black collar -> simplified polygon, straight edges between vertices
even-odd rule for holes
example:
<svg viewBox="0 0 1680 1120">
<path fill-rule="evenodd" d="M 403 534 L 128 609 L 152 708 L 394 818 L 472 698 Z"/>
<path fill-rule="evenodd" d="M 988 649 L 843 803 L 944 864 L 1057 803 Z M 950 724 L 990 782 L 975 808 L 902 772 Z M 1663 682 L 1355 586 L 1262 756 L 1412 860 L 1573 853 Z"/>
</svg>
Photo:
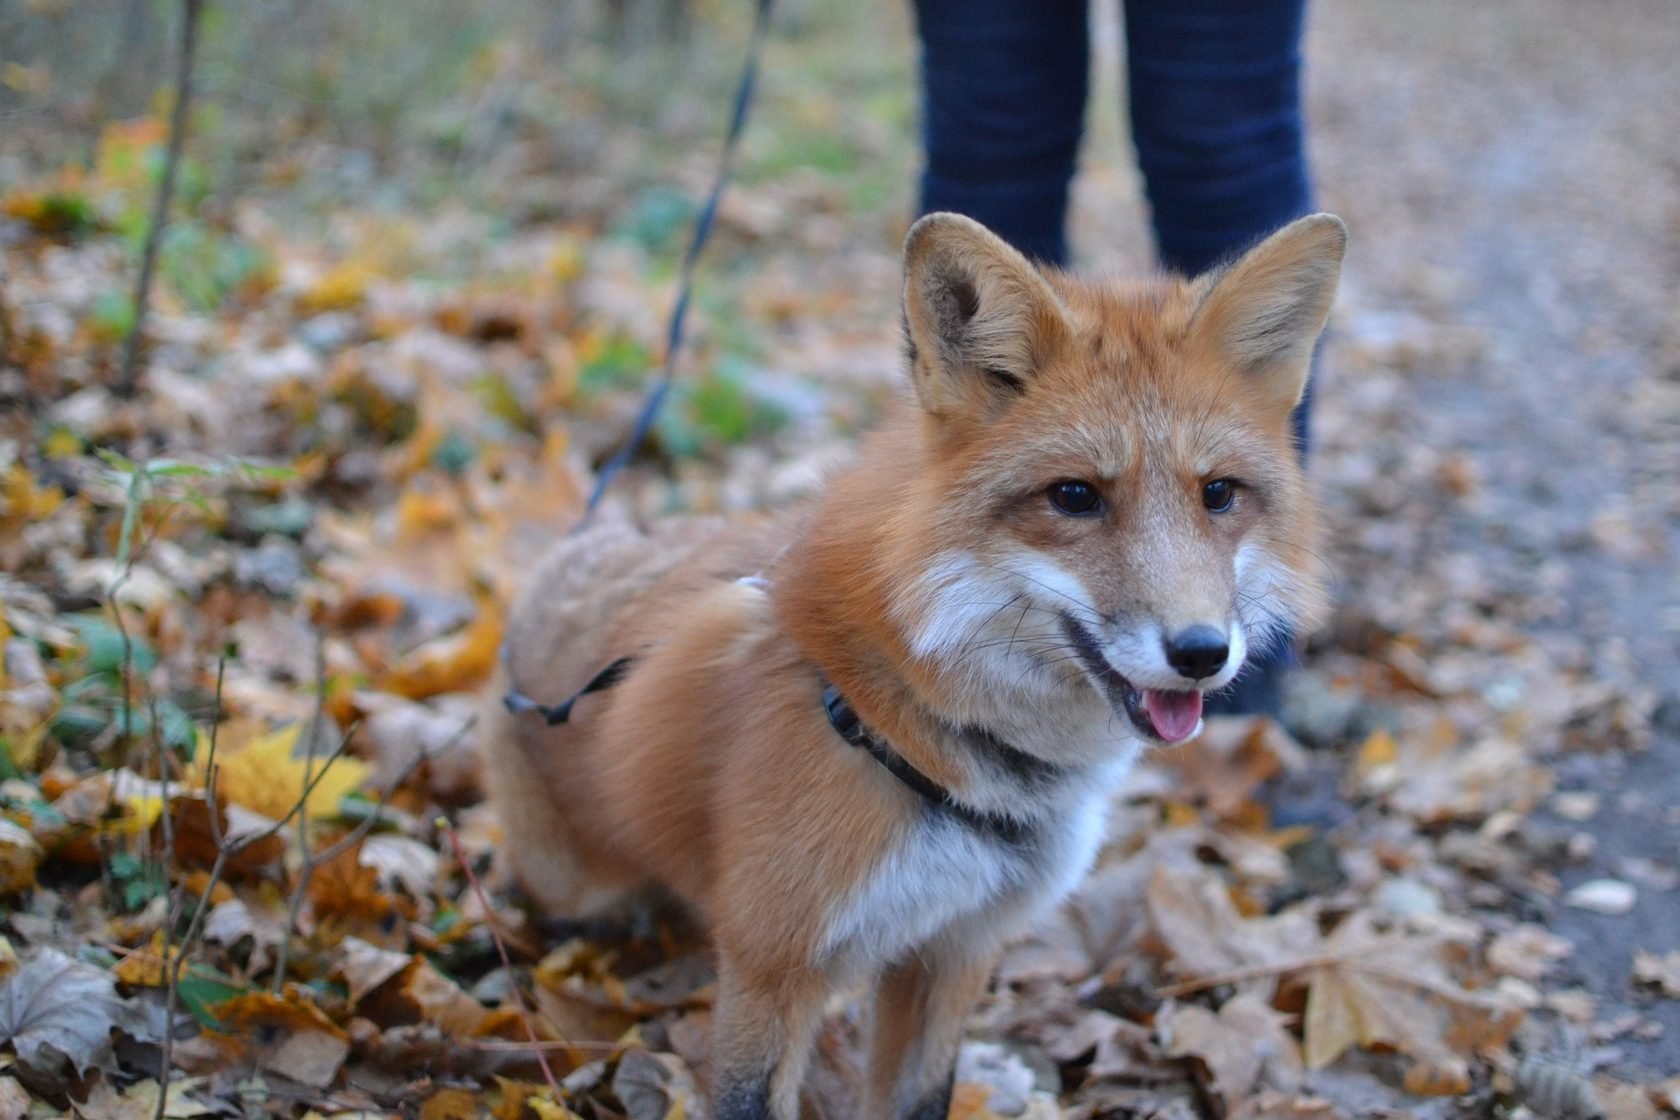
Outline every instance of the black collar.
<svg viewBox="0 0 1680 1120">
<path fill-rule="evenodd" d="M 1001 814 L 984 812 L 958 801 L 951 792 L 932 780 L 870 731 L 836 686 L 827 685 L 823 695 L 824 708 L 833 727 L 847 743 L 863 749 L 888 772 L 935 809 L 956 818 L 976 830 L 1012 844 L 1021 842 L 1028 834 L 1029 826 L 1018 819 Z M 1018 758 L 1027 759 L 1048 769 L 1048 765 L 993 738 L 992 743 Z"/>
</svg>

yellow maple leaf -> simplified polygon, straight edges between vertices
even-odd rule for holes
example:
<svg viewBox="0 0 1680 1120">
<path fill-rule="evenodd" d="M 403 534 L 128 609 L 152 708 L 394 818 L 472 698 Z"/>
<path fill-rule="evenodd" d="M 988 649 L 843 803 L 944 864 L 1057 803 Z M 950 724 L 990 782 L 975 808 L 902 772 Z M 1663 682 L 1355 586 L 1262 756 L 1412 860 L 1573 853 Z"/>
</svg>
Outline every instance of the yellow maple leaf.
<svg viewBox="0 0 1680 1120">
<path fill-rule="evenodd" d="M 312 760 L 293 756 L 303 725 L 296 722 L 254 739 L 241 749 L 230 753 L 218 761 L 218 792 L 236 804 L 274 820 L 285 817 L 298 802 L 311 781 L 316 781 L 305 804 L 311 816 L 329 816 L 336 813 L 341 799 L 361 786 L 370 771 L 367 765 L 357 759 L 339 756 L 322 775 L 327 759 L 321 755 Z"/>
</svg>

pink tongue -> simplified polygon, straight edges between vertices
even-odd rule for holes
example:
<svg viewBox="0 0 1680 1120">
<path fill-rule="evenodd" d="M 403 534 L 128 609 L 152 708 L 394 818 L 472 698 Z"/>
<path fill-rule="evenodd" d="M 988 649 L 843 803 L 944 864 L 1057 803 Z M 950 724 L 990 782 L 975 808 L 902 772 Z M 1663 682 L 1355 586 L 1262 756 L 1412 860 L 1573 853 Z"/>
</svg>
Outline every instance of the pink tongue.
<svg viewBox="0 0 1680 1120">
<path fill-rule="evenodd" d="M 1195 691 L 1167 691 L 1150 689 L 1144 692 L 1145 706 L 1156 733 L 1167 742 L 1178 742 L 1190 736 L 1196 729 L 1202 713 L 1202 694 Z"/>
</svg>

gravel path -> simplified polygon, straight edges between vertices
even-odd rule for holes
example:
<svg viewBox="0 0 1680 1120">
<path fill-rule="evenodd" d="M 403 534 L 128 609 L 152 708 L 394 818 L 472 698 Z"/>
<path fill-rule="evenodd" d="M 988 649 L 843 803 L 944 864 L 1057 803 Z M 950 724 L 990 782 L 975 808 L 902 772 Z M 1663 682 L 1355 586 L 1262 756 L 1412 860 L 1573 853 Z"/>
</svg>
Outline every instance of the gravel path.
<svg viewBox="0 0 1680 1120">
<path fill-rule="evenodd" d="M 1355 230 L 1343 346 L 1409 346 L 1416 356 L 1401 389 L 1375 408 L 1357 385 L 1331 379 L 1325 390 L 1323 472 L 1330 487 L 1373 434 L 1432 450 L 1474 479 L 1475 500 L 1431 511 L 1429 539 L 1440 554 L 1406 567 L 1362 557 L 1349 567 L 1351 598 L 1369 602 L 1457 566 L 1466 582 L 1534 603 L 1529 629 L 1588 661 L 1603 679 L 1656 690 L 1657 739 L 1643 755 L 1569 756 L 1558 767 L 1560 788 L 1595 790 L 1605 806 L 1587 827 L 1599 842 L 1590 864 L 1564 872 L 1564 885 L 1623 873 L 1630 858 L 1674 864 L 1680 845 L 1680 514 L 1680 146 L 1672 109 L 1680 103 L 1680 24 L 1671 5 L 1652 1 L 1604 7 L 1549 0 L 1477 6 L 1436 0 L 1399 7 L 1369 0 L 1318 6 L 1311 48 L 1315 155 L 1326 199 Z M 1578 945 L 1572 972 L 1606 1010 L 1633 1003 L 1667 1028 L 1658 1040 L 1624 1040 L 1624 1069 L 1680 1072 L 1680 1004 L 1634 998 L 1629 983 L 1632 951 L 1680 945 L 1680 892 L 1643 889 L 1632 913 L 1615 918 L 1559 907 L 1551 925 Z"/>
</svg>

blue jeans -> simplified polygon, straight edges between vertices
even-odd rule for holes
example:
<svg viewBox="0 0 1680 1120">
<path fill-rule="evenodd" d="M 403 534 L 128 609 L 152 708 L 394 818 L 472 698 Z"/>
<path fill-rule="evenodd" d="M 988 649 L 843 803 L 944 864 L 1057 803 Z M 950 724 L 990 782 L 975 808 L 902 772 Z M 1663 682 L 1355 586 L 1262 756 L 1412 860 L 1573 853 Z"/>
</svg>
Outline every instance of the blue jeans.
<svg viewBox="0 0 1680 1120">
<path fill-rule="evenodd" d="M 1158 253 L 1166 268 L 1197 274 L 1313 208 L 1312 191 L 1304 152 L 1300 75 L 1305 0 L 1123 0 L 1132 139 L 1142 171 Z M 922 49 L 926 165 L 921 184 L 921 211 L 954 210 L 975 217 L 1028 255 L 1056 266 L 1068 262 L 1065 219 L 1089 86 L 1089 20 L 1086 0 L 913 0 Z M 1294 660 L 1289 642 L 1256 654 L 1223 706 L 1244 710 L 1273 707 L 1280 668 Z M 1311 389 L 1295 416 L 1297 438 L 1305 454 Z"/>
</svg>

